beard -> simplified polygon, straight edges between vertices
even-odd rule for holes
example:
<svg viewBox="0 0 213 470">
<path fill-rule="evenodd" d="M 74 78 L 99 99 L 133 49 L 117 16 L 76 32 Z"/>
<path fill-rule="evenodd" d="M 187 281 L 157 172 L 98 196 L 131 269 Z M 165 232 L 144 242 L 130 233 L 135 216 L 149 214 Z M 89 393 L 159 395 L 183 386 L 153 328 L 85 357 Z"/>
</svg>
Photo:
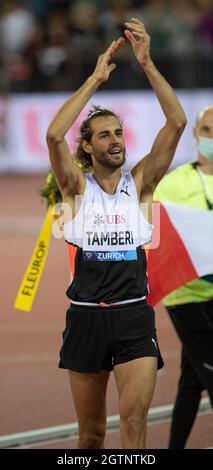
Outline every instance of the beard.
<svg viewBox="0 0 213 470">
<path fill-rule="evenodd" d="M 93 151 L 94 159 L 99 163 L 105 168 L 110 169 L 115 169 L 119 168 L 125 163 L 126 159 L 126 150 L 125 148 L 118 154 L 111 154 L 107 152 L 103 152 L 96 150 Z"/>
</svg>

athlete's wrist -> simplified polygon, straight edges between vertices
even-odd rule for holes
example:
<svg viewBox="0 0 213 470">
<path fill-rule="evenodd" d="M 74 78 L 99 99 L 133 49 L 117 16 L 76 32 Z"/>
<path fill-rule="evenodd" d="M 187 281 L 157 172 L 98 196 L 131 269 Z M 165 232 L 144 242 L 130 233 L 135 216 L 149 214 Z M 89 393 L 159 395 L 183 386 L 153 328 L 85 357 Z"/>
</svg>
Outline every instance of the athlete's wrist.
<svg viewBox="0 0 213 470">
<path fill-rule="evenodd" d="M 91 85 L 89 86 L 97 87 L 97 88 L 102 84 L 104 80 L 102 79 L 94 72 L 93 74 L 88 77 L 88 83 Z"/>
</svg>

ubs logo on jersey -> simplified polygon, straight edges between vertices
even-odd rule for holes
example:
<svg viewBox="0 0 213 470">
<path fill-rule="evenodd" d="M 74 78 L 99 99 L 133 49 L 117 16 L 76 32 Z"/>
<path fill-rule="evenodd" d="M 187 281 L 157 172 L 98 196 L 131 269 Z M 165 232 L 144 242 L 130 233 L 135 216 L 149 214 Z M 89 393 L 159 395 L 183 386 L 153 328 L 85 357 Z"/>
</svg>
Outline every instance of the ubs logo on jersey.
<svg viewBox="0 0 213 470">
<path fill-rule="evenodd" d="M 125 216 L 122 214 L 110 214 L 105 216 L 105 223 L 110 224 L 124 224 L 126 221 Z M 93 223 L 97 225 L 104 224 L 104 216 L 99 214 L 96 214 L 94 218 L 94 222 Z"/>
<path fill-rule="evenodd" d="M 116 215 L 111 214 L 110 215 L 106 215 L 106 222 L 109 224 L 124 224 L 126 222 L 125 217 L 124 215 L 114 214 Z"/>
<path fill-rule="evenodd" d="M 95 218 L 94 219 L 94 224 L 101 225 L 99 224 L 104 224 L 104 216 L 99 214 L 96 214 Z"/>
</svg>

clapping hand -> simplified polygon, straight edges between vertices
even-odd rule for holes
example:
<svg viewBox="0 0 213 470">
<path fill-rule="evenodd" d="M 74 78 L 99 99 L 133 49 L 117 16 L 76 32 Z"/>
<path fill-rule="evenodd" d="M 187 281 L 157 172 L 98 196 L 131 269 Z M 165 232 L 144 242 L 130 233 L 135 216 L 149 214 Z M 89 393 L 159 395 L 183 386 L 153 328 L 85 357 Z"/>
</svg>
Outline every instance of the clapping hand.
<svg viewBox="0 0 213 470">
<path fill-rule="evenodd" d="M 132 22 L 125 22 L 125 26 L 129 29 L 125 29 L 124 34 L 131 44 L 136 58 L 141 65 L 144 66 L 150 61 L 150 37 L 146 32 L 144 24 L 136 18 L 132 18 Z"/>
<path fill-rule="evenodd" d="M 111 44 L 104 53 L 99 56 L 98 59 L 96 67 L 93 73 L 93 77 L 94 75 L 98 81 L 102 82 L 107 81 L 109 77 L 111 72 L 116 68 L 116 64 L 114 63 L 109 63 L 114 56 L 117 51 L 124 45 L 125 41 L 124 37 L 120 37 L 120 38 L 112 42 Z"/>
</svg>

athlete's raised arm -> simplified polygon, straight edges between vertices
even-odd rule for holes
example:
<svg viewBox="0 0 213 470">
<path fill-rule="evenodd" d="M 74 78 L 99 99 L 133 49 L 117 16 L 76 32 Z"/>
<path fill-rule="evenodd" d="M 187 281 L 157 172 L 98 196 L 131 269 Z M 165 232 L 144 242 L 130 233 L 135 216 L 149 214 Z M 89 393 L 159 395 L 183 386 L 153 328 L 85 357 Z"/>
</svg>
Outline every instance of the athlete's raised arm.
<svg viewBox="0 0 213 470">
<path fill-rule="evenodd" d="M 160 130 L 154 141 L 153 145 L 149 154 L 144 158 L 133 168 L 132 172 L 137 188 L 139 194 L 143 193 L 144 197 L 152 195 L 155 188 L 167 170 L 172 160 L 178 143 L 186 124 L 186 117 L 183 109 L 173 89 L 157 69 L 150 57 L 150 38 L 146 31 L 143 23 L 132 17 L 132 21 L 125 23 L 127 28 L 124 33 L 131 44 L 135 57 L 143 69 L 157 97 L 166 119 L 165 125 Z"/>
<path fill-rule="evenodd" d="M 52 121 L 49 126 L 46 136 L 49 152 L 51 164 L 56 176 L 61 192 L 63 196 L 81 194 L 84 192 L 85 184 L 85 178 L 84 174 L 75 162 L 74 156 L 71 152 L 65 139 L 66 134 L 73 124 L 83 108 L 93 94 L 101 84 L 109 78 L 110 74 L 117 66 L 113 63 L 109 63 L 116 52 L 125 42 L 124 38 L 120 38 L 112 42 L 106 51 L 99 56 L 94 72 L 74 94 L 65 102 Z"/>
</svg>

